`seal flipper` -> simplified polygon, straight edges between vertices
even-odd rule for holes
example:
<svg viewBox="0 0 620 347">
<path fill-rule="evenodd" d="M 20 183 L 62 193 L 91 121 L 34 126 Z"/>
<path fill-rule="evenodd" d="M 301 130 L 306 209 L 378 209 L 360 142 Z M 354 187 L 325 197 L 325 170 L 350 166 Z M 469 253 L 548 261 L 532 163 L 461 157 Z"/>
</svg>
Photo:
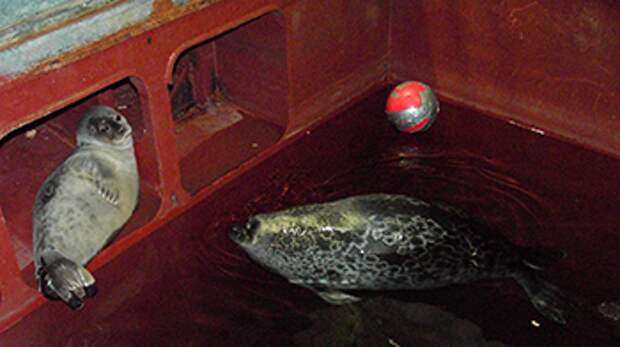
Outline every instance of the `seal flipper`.
<svg viewBox="0 0 620 347">
<path fill-rule="evenodd" d="M 57 252 L 46 252 L 41 258 L 41 268 L 38 270 L 40 291 L 48 298 L 54 300 L 62 299 L 69 307 L 75 310 L 80 309 L 83 305 L 83 300 L 87 297 L 91 297 L 95 295 L 97 291 L 94 277 L 82 266 L 68 259 Z"/>
<path fill-rule="evenodd" d="M 114 175 L 98 161 L 90 159 L 81 158 L 73 159 L 73 169 L 78 176 L 87 181 L 92 183 L 95 186 L 98 193 L 103 199 L 113 205 L 118 205 L 120 196 L 120 191 L 115 183 L 115 180 L 109 178 Z"/>
<path fill-rule="evenodd" d="M 310 285 L 302 284 L 297 281 L 289 281 L 290 283 L 304 287 L 312 291 L 322 299 L 327 302 L 334 305 L 341 305 L 348 304 L 360 301 L 361 299 L 358 297 L 338 290 L 321 287 L 322 288 L 317 288 Z"/>
<path fill-rule="evenodd" d="M 560 249 L 541 247 L 519 247 L 518 250 L 522 258 L 523 263 L 530 268 L 536 270 L 541 271 L 553 264 L 566 257 L 566 253 Z"/>
<path fill-rule="evenodd" d="M 348 304 L 360 301 L 360 298 L 346 293 L 341 291 L 333 290 L 320 290 L 312 289 L 316 294 L 325 301 L 331 304 L 336 305 L 341 305 Z"/>
<path fill-rule="evenodd" d="M 544 281 L 535 274 L 529 271 L 521 274 L 515 277 L 518 283 L 523 287 L 535 309 L 544 316 L 559 324 L 563 325 L 567 323 L 567 316 L 575 311 L 575 305 L 559 289 L 551 284 Z"/>
</svg>

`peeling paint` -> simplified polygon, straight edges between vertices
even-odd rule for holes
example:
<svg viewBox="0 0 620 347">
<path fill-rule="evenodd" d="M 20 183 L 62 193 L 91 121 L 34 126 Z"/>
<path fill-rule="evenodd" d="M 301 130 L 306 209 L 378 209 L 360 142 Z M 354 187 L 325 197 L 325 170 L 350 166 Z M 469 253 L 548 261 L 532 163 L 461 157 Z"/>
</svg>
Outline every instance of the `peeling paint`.
<svg viewBox="0 0 620 347">
<path fill-rule="evenodd" d="M 133 0 L 122 4 L 46 34 L 0 52 L 0 75 L 11 77 L 27 71 L 43 61 L 96 41 L 130 26 L 147 19 L 153 11 L 153 0 Z"/>
<path fill-rule="evenodd" d="M 0 44 L 4 45 L 20 38 L 24 36 L 38 32 L 54 24 L 59 24 L 86 12 L 90 11 L 120 0 L 91 0 L 87 1 L 67 0 L 0 0 Z"/>
</svg>

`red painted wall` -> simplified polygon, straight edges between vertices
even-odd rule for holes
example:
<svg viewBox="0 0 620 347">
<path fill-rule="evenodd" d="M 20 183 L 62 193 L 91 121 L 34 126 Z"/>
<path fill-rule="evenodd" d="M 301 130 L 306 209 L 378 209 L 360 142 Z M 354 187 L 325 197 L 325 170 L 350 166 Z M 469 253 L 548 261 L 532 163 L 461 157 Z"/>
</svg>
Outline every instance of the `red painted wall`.
<svg viewBox="0 0 620 347">
<path fill-rule="evenodd" d="M 136 110 L 130 120 L 136 129 L 136 146 L 143 188 L 141 206 L 116 240 L 88 265 L 94 271 L 241 174 L 287 145 L 295 135 L 332 114 L 384 82 L 388 70 L 389 2 L 381 0 L 328 1 L 300 0 L 235 0 L 195 6 L 197 10 L 170 21 L 162 21 L 159 27 L 98 43 L 58 58 L 46 71 L 40 69 L 8 80 L 0 77 L 0 179 L 5 185 L 0 187 L 0 286 L 0 332 L 5 330 L 46 303 L 35 287 L 32 267 L 30 211 L 35 194 L 44 179 L 70 150 L 74 128 L 81 111 L 74 107 L 89 100 L 123 107 L 122 113 Z M 214 51 L 196 55 L 199 65 L 193 74 L 197 96 L 204 99 L 209 92 L 212 69 L 222 82 L 226 102 L 241 109 L 244 119 L 217 132 L 206 123 L 195 122 L 194 132 L 182 132 L 178 120 L 174 120 L 171 93 L 175 94 L 173 71 L 180 55 L 203 43 Z M 125 93 L 100 93 L 119 81 L 130 82 L 131 98 L 124 97 Z M 163 17 L 156 10 L 147 27 Z M 34 128 L 38 135 L 30 138 L 25 133 Z M 167 1 L 159 1 L 163 9 L 171 7 Z M 180 141 L 190 141 L 190 146 L 179 146 Z M 57 154 L 53 157 L 46 155 L 51 149 Z M 28 158 L 29 167 L 24 165 L 22 158 Z M 49 129 L 56 130 L 48 137 Z M 13 196 L 19 194 L 18 202 Z"/>
<path fill-rule="evenodd" d="M 443 96 L 527 126 L 531 126 L 620 157 L 620 3 L 608 0 L 583 1 L 519 0 L 498 1 L 393 0 L 392 15 L 392 77 L 397 80 L 419 79 L 433 86 Z"/>
<path fill-rule="evenodd" d="M 70 124 L 49 122 L 53 113 L 68 114 L 71 105 L 105 90 L 119 81 L 131 81 L 141 108 L 135 119 L 142 131 L 137 146 L 149 202 L 148 209 L 129 224 L 119 239 L 94 259 L 89 268 L 96 270 L 253 167 L 286 146 L 297 135 L 375 87 L 390 80 L 419 79 L 433 86 L 442 96 L 475 109 L 582 143 L 620 158 L 620 6 L 611 1 L 596 0 L 558 3 L 546 0 L 534 2 L 521 1 L 369 0 L 333 1 L 297 0 L 233 0 L 217 2 L 146 32 L 137 34 L 61 67 L 26 75 L 0 83 L 0 156 L 6 159 L 2 179 L 9 183 L 21 156 L 7 144 L 11 137 L 24 137 L 28 126 Z M 178 150 L 169 89 L 176 60 L 187 49 L 215 39 L 214 49 L 215 65 L 234 104 L 250 110 L 252 120 L 270 121 L 282 129 L 268 146 L 229 167 L 218 164 L 217 154 L 224 159 L 231 157 L 229 149 L 244 144 L 243 155 L 253 143 L 241 143 L 257 130 L 247 124 L 242 132 L 230 127 L 231 135 L 211 146 L 215 153 L 203 156 L 210 166 L 221 166 L 212 185 L 201 178 L 194 191 L 182 183 L 185 174 L 201 171 L 202 163 L 195 160 L 183 169 L 181 162 L 187 153 Z M 0 211 L 0 332 L 32 312 L 31 322 L 45 318 L 39 309 L 45 302 L 32 285 L 32 270 L 18 265 L 14 242 L 16 235 L 29 235 L 28 214 L 36 190 L 46 173 L 39 168 L 35 175 L 38 181 L 19 191 L 24 203 Z M 25 145 L 26 155 L 37 167 L 50 169 L 58 162 Z M 233 30 L 270 12 L 271 20 L 253 22 L 242 31 Z M 122 100 L 104 95 L 98 102 Z M 66 141 L 68 127 L 57 131 Z M 19 259 L 27 263 L 28 255 Z M 12 191 L 0 190 L 5 196 Z"/>
</svg>

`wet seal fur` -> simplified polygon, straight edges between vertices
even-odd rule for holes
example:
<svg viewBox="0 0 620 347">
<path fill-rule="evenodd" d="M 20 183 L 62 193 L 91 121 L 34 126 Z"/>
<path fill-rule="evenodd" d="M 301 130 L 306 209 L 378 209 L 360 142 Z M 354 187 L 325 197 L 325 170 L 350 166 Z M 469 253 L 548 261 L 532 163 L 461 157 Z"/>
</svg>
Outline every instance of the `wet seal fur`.
<svg viewBox="0 0 620 347">
<path fill-rule="evenodd" d="M 77 132 L 77 147 L 47 178 L 38 192 L 33 209 L 33 252 L 35 271 L 40 291 L 49 299 L 61 299 L 73 309 L 82 308 L 84 298 L 96 295 L 95 279 L 84 267 L 103 247 L 109 243 L 130 217 L 137 206 L 139 187 L 139 178 L 132 137 L 132 129 L 125 117 L 108 106 L 95 106 L 87 111 L 81 119 Z"/>
<path fill-rule="evenodd" d="M 243 225 L 233 226 L 229 236 L 237 243 L 257 262 L 288 279 L 292 283 L 309 288 L 331 304 L 343 304 L 359 301 L 357 297 L 342 291 L 351 290 L 380 290 L 427 289 L 488 279 L 513 278 L 523 287 L 534 307 L 544 316 L 560 324 L 566 323 L 566 314 L 573 306 L 557 288 L 541 279 L 536 272 L 564 256 L 563 252 L 544 249 L 524 248 L 514 245 L 483 223 L 452 207 L 431 204 L 411 197 L 399 195 L 374 194 L 347 198 L 327 203 L 306 205 L 268 214 L 259 214 L 252 217 Z"/>
</svg>

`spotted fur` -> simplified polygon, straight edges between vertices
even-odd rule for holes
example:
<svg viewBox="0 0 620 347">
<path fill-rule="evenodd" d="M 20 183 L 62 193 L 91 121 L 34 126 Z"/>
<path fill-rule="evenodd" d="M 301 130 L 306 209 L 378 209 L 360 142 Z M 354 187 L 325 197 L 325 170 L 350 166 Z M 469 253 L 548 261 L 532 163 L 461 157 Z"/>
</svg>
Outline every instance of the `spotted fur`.
<svg viewBox="0 0 620 347">
<path fill-rule="evenodd" d="M 328 203 L 302 206 L 269 214 L 259 214 L 249 219 L 245 226 L 234 227 L 231 236 L 254 260 L 287 278 L 291 282 L 314 290 L 327 301 L 337 304 L 352 302 L 359 299 L 340 290 L 382 290 L 435 288 L 458 283 L 467 283 L 481 279 L 514 278 L 525 288 L 537 309 L 556 322 L 563 323 L 563 300 L 559 291 L 537 277 L 524 259 L 522 249 L 510 243 L 483 223 L 452 207 L 431 204 L 411 197 L 396 195 L 375 194 L 348 198 Z"/>
<path fill-rule="evenodd" d="M 82 307 L 83 300 L 96 292 L 95 279 L 84 266 L 110 241 L 131 216 L 138 202 L 139 178 L 133 144 L 131 125 L 121 114 L 107 106 L 95 106 L 87 111 L 81 119 L 76 136 L 78 145 L 67 158 L 47 177 L 36 196 L 32 214 L 33 230 L 33 260 L 40 291 L 48 298 L 61 299 L 74 309 Z"/>
</svg>

